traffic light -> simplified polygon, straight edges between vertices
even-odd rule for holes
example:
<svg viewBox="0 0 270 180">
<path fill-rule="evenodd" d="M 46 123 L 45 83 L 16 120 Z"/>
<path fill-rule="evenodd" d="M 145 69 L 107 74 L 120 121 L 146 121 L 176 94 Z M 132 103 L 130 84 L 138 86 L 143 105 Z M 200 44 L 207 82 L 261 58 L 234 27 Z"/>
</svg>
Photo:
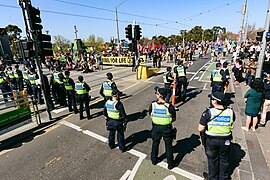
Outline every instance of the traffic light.
<svg viewBox="0 0 270 180">
<path fill-rule="evenodd" d="M 139 25 L 135 25 L 134 28 L 134 34 L 135 38 L 134 36 L 135 40 L 140 40 L 141 36 L 142 38 L 141 33 L 141 29 Z"/>
<path fill-rule="evenodd" d="M 35 51 L 33 49 L 33 43 L 32 41 L 28 41 L 18 40 L 17 42 L 16 40 L 16 45 L 18 52 L 18 53 L 21 58 L 25 57 L 26 58 L 30 58 L 35 56 Z"/>
<path fill-rule="evenodd" d="M 261 42 L 262 40 L 264 31 L 258 31 L 257 34 L 256 40 Z"/>
<path fill-rule="evenodd" d="M 126 38 L 130 40 L 132 40 L 132 25 L 130 24 L 125 28 L 126 32 L 125 30 L 126 34 Z"/>
<path fill-rule="evenodd" d="M 42 53 L 43 56 L 53 56 L 52 45 L 51 41 L 50 43 L 51 39 L 51 36 L 49 35 L 44 34 L 40 34 L 39 36 L 39 40 L 37 44 L 38 46 L 38 47 Z"/>
<path fill-rule="evenodd" d="M 40 24 L 42 21 L 40 15 L 40 10 L 36 8 L 31 6 L 30 4 L 29 7 L 29 13 L 32 25 L 32 29 L 35 30 L 42 30 L 43 28 L 44 27 Z"/>
</svg>

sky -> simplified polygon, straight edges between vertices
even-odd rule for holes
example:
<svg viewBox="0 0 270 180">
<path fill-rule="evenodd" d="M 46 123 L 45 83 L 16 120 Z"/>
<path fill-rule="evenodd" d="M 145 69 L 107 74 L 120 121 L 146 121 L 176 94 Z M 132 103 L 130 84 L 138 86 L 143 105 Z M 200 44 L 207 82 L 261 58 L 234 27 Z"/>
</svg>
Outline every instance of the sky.
<svg viewBox="0 0 270 180">
<path fill-rule="evenodd" d="M 161 35 L 168 36 L 173 34 L 177 35 L 182 28 L 188 30 L 197 25 L 202 26 L 203 29 L 210 28 L 217 26 L 226 27 L 227 31 L 238 33 L 240 28 L 242 15 L 240 12 L 245 0 L 154 0 L 67 0 L 32 0 L 32 5 L 39 8 L 41 12 L 43 31 L 48 30 L 51 36 L 60 35 L 71 40 L 75 38 L 74 29 L 75 24 L 78 30 L 78 38 L 85 39 L 92 34 L 96 36 L 102 37 L 105 41 L 109 41 L 110 37 L 117 37 L 116 29 L 115 12 L 115 6 L 118 10 L 120 39 L 125 39 L 125 26 L 135 22 L 141 26 L 143 36 L 150 38 L 155 35 Z M 0 27 L 4 27 L 10 24 L 18 25 L 23 31 L 25 36 L 25 28 L 22 15 L 22 11 L 18 8 L 4 7 L 5 6 L 19 7 L 17 0 L 0 0 Z M 264 26 L 268 2 L 267 0 L 248 0 L 248 16 L 249 24 L 256 24 L 257 29 Z M 46 11 L 52 11 L 60 13 L 66 13 L 73 14 L 73 16 L 62 15 L 45 12 Z M 78 4 L 77 5 L 71 4 L 69 2 Z"/>
</svg>

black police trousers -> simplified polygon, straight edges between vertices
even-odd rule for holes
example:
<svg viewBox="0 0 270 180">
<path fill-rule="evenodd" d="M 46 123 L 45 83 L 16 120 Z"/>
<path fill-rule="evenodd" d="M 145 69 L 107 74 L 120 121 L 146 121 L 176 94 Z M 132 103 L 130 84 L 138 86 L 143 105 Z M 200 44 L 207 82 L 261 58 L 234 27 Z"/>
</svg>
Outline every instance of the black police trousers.
<svg viewBox="0 0 270 180">
<path fill-rule="evenodd" d="M 164 88 L 166 89 L 167 96 L 166 94 L 165 100 L 168 104 L 170 101 L 170 97 L 171 99 L 172 93 L 171 84 L 164 84 Z"/>
<path fill-rule="evenodd" d="M 208 161 L 208 179 L 211 180 L 228 180 L 229 178 L 229 161 L 230 151 L 231 147 L 229 139 L 213 138 L 207 137 L 206 140 L 205 151 Z"/>
<path fill-rule="evenodd" d="M 8 95 L 13 102 L 14 100 L 13 93 L 12 93 L 10 88 L 7 83 L 5 84 L 6 83 L 1 83 L 0 86 L 0 90 L 1 90 L 3 94 L 4 102 L 6 102 L 7 104 L 8 100 Z"/>
<path fill-rule="evenodd" d="M 73 90 L 67 90 L 66 93 L 68 97 L 68 106 L 70 113 L 72 110 L 76 113 L 77 113 L 78 110 L 77 109 L 75 95 L 75 91 Z M 73 106 L 73 109 L 72 108 Z"/>
<path fill-rule="evenodd" d="M 166 126 L 161 125 L 157 125 L 153 124 L 152 130 L 152 134 L 151 132 L 153 142 L 152 145 L 151 160 L 153 164 L 159 163 L 158 162 L 158 154 L 159 146 L 161 138 L 163 138 L 165 145 L 167 160 L 168 165 L 174 165 L 173 158 L 172 138 L 172 125 L 164 125 Z"/>
<path fill-rule="evenodd" d="M 90 120 L 90 115 L 89 102 L 90 102 L 88 94 L 79 94 L 78 97 L 79 104 L 80 108 L 80 112 L 79 115 L 80 119 L 83 119 L 83 108 L 85 104 L 85 106 L 88 120 L 89 118 Z"/>
<path fill-rule="evenodd" d="M 177 80 L 178 98 L 184 100 L 185 100 L 187 91 L 187 84 L 188 86 L 187 82 L 187 78 L 184 76 L 182 77 L 178 77 Z"/>
</svg>

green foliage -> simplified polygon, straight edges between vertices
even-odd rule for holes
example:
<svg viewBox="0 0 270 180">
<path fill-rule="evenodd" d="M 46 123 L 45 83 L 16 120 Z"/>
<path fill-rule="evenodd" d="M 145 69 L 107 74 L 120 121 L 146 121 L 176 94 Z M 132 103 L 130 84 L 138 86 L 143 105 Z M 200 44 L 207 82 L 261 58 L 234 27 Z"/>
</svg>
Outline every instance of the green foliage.
<svg viewBox="0 0 270 180">
<path fill-rule="evenodd" d="M 56 35 L 58 36 L 53 36 L 53 50 L 55 53 L 59 53 L 61 52 L 65 53 L 67 52 L 71 52 L 71 41 L 67 39 L 60 35 Z"/>
<path fill-rule="evenodd" d="M 84 42 L 84 46 L 88 47 L 92 47 L 95 51 L 99 52 L 103 50 L 102 47 L 102 43 L 103 45 L 104 41 L 102 37 L 95 37 L 95 35 L 91 34 L 93 35 L 89 35 L 89 37 L 84 41 L 82 42 Z"/>
</svg>

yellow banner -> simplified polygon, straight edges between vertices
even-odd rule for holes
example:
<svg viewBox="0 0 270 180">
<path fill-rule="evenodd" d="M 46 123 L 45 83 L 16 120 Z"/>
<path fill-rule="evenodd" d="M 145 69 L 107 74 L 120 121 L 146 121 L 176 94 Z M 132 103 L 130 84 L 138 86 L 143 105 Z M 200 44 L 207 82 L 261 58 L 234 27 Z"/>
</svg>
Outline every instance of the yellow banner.
<svg viewBox="0 0 270 180">
<path fill-rule="evenodd" d="M 123 65 L 132 66 L 133 62 L 132 61 L 133 56 L 128 56 L 126 57 L 102 57 L 102 62 L 105 66 L 106 64 L 109 65 Z M 141 56 L 140 59 L 140 63 L 143 64 L 145 62 L 146 58 L 145 56 Z"/>
</svg>

